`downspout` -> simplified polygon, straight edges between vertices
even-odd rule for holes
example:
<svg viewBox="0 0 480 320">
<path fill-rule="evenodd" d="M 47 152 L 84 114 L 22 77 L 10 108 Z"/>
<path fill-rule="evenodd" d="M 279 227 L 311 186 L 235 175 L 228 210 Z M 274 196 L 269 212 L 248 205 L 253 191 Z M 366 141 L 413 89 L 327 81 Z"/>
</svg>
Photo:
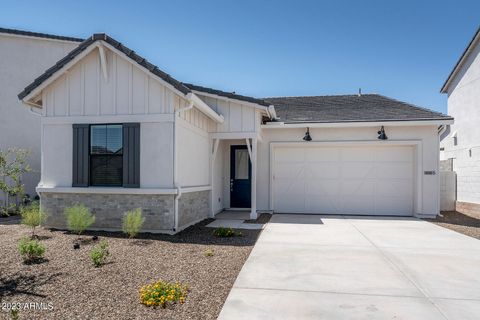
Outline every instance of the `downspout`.
<svg viewBox="0 0 480 320">
<path fill-rule="evenodd" d="M 188 99 L 188 105 L 175 111 L 174 117 L 173 144 L 173 181 L 174 187 L 177 191 L 174 197 L 174 225 L 173 230 L 175 233 L 178 229 L 178 221 L 179 221 L 178 217 L 179 213 L 178 204 L 179 200 L 182 196 L 181 187 L 178 181 L 178 167 L 177 163 L 178 159 L 177 150 L 177 117 L 179 117 L 180 113 L 188 110 L 192 109 L 194 105 L 193 100 Z"/>
</svg>

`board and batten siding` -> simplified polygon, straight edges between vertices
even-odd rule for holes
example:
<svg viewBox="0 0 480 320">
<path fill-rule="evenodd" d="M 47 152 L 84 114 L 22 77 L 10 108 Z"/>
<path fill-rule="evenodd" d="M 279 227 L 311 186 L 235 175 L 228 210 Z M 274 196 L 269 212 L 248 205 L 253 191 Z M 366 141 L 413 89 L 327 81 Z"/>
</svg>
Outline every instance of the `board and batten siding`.
<svg viewBox="0 0 480 320">
<path fill-rule="evenodd" d="M 185 99 L 180 96 L 151 75 L 136 66 L 125 58 L 118 55 L 105 48 L 107 64 L 107 79 L 103 75 L 98 50 L 94 50 L 43 91 L 43 103 L 47 117 L 82 116 L 119 115 L 166 114 L 172 114 L 176 108 L 185 103 Z"/>
<path fill-rule="evenodd" d="M 211 132 L 215 131 L 216 126 L 215 122 L 200 111 L 194 107 L 193 108 L 179 112 L 179 118 L 190 124 L 195 127 L 207 132 Z M 179 100 L 180 101 L 175 101 L 175 105 L 174 110 L 177 111 L 187 107 L 188 103 L 183 99 Z"/>
<path fill-rule="evenodd" d="M 196 93 L 203 101 L 219 114 L 224 117 L 224 122 L 216 125 L 216 128 L 214 132 L 222 133 L 239 132 L 257 132 L 260 130 L 261 120 L 261 111 L 250 105 L 241 104 L 240 102 L 227 101 L 227 100 L 203 95 L 200 93 Z"/>
<path fill-rule="evenodd" d="M 186 105 L 186 100 L 172 89 L 128 60 L 106 49 L 108 78 L 104 78 L 101 68 L 98 50 L 94 50 L 73 66 L 70 70 L 44 89 L 42 93 L 43 104 L 42 131 L 42 166 L 40 187 L 72 187 L 73 148 L 72 144 L 73 134 L 72 124 L 86 123 L 127 123 L 138 122 L 140 126 L 140 188 L 173 188 L 174 126 L 174 110 Z M 131 185 L 138 185 L 138 180 L 134 180 Z"/>
</svg>

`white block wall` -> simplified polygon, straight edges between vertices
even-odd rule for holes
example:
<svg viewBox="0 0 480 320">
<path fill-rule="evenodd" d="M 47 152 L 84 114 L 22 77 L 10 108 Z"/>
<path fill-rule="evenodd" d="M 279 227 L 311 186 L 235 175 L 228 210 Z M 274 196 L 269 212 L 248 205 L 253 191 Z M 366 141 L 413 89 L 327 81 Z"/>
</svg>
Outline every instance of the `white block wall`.
<svg viewBox="0 0 480 320">
<path fill-rule="evenodd" d="M 455 209 L 456 191 L 455 184 L 456 177 L 455 172 L 451 171 L 441 171 L 440 174 L 440 211 L 454 211 Z"/>
</svg>

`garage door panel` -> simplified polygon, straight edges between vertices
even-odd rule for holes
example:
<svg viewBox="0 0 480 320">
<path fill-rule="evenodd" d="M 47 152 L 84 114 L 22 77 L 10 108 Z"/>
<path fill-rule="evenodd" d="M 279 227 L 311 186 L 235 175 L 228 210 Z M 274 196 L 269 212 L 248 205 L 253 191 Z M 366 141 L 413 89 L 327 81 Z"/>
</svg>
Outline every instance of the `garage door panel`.
<svg viewBox="0 0 480 320">
<path fill-rule="evenodd" d="M 397 179 L 402 178 L 411 180 L 413 171 L 412 163 L 404 162 L 395 162 L 385 163 L 377 163 L 375 169 L 376 175 L 378 179 Z"/>
<path fill-rule="evenodd" d="M 278 148 L 275 152 L 275 161 L 279 163 L 285 162 L 289 163 L 290 162 L 304 162 L 305 160 L 305 149 L 303 148 Z"/>
<path fill-rule="evenodd" d="M 409 146 L 397 146 L 393 147 L 377 147 L 374 153 L 375 157 L 374 161 L 404 161 L 409 162 L 413 161 L 413 147 Z"/>
<path fill-rule="evenodd" d="M 333 196 L 341 194 L 341 182 L 337 180 L 333 179 L 328 179 L 326 180 L 317 181 L 315 180 L 308 180 L 305 182 L 306 188 L 305 187 L 306 193 L 306 198 L 316 197 L 320 195 L 329 196 Z"/>
<path fill-rule="evenodd" d="M 393 215 L 411 215 L 413 211 L 413 183 L 414 163 L 413 159 L 414 149 L 408 146 L 358 146 L 328 147 L 311 145 L 307 147 L 285 147 L 274 149 L 273 179 L 273 192 L 274 210 L 278 212 L 334 214 Z"/>
<path fill-rule="evenodd" d="M 275 193 L 281 196 L 282 195 L 286 195 L 290 194 L 299 196 L 302 198 L 304 197 L 305 189 L 305 184 L 303 180 L 304 179 L 299 179 L 295 180 L 291 179 L 277 179 L 277 183 L 275 187 Z"/>
<path fill-rule="evenodd" d="M 305 213 L 321 213 L 319 214 L 326 213 L 324 214 L 331 213 L 337 213 L 341 211 L 341 205 L 340 197 L 330 196 L 319 196 L 315 197 L 308 197 L 305 204 Z"/>
<path fill-rule="evenodd" d="M 345 178 L 365 178 L 367 179 L 376 177 L 376 168 L 374 164 L 367 162 L 350 162 L 348 163 L 344 163 L 341 165 L 342 177 Z"/>
<path fill-rule="evenodd" d="M 353 147 L 346 147 L 344 148 L 339 148 L 340 151 L 341 149 L 342 161 L 345 162 L 370 162 L 374 160 L 374 155 L 369 148 Z"/>
<path fill-rule="evenodd" d="M 378 196 L 390 196 L 392 197 L 399 196 L 411 198 L 413 196 L 412 181 L 410 180 L 399 180 L 395 181 L 389 180 L 384 181 L 376 181 L 376 185 L 375 189 Z"/>
<path fill-rule="evenodd" d="M 326 147 L 322 148 L 308 148 L 304 149 L 305 157 L 305 161 L 310 162 L 336 162 L 340 160 L 341 155 L 341 151 L 337 148 L 331 148 Z"/>
<path fill-rule="evenodd" d="M 381 201 L 377 201 L 375 205 L 375 213 L 379 215 L 411 215 L 413 208 L 411 200 L 410 202 L 411 197 L 383 197 Z"/>
<path fill-rule="evenodd" d="M 321 179 L 319 178 L 326 179 L 339 178 L 341 174 L 341 169 L 337 163 L 327 162 L 322 163 L 308 163 L 304 164 L 305 168 L 305 177 L 308 179 Z"/>
<path fill-rule="evenodd" d="M 303 163 L 299 163 L 295 162 L 296 163 L 281 163 L 277 164 L 275 172 L 275 178 L 282 179 L 303 179 L 304 175 L 305 167 Z"/>
<path fill-rule="evenodd" d="M 348 180 L 341 181 L 341 188 L 340 195 L 345 197 L 350 196 L 366 196 L 370 197 L 374 196 L 375 192 L 375 181 L 368 181 L 356 179 L 352 179 Z"/>
<path fill-rule="evenodd" d="M 343 198 L 343 207 L 341 212 L 337 212 L 340 214 L 355 214 L 370 215 L 374 212 L 375 208 L 374 197 L 355 196 L 351 196 L 347 198 L 349 199 Z"/>
</svg>

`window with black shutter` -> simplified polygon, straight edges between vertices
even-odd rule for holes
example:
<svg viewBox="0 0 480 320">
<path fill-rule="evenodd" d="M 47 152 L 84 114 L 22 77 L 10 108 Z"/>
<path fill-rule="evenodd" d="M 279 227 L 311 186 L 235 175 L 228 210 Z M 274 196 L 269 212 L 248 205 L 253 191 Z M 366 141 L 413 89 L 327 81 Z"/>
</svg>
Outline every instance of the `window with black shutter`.
<svg viewBox="0 0 480 320">
<path fill-rule="evenodd" d="M 140 188 L 140 123 L 126 123 L 122 124 L 73 124 L 73 158 L 72 187 L 105 186 L 111 187 L 116 186 L 121 187 Z"/>
</svg>

